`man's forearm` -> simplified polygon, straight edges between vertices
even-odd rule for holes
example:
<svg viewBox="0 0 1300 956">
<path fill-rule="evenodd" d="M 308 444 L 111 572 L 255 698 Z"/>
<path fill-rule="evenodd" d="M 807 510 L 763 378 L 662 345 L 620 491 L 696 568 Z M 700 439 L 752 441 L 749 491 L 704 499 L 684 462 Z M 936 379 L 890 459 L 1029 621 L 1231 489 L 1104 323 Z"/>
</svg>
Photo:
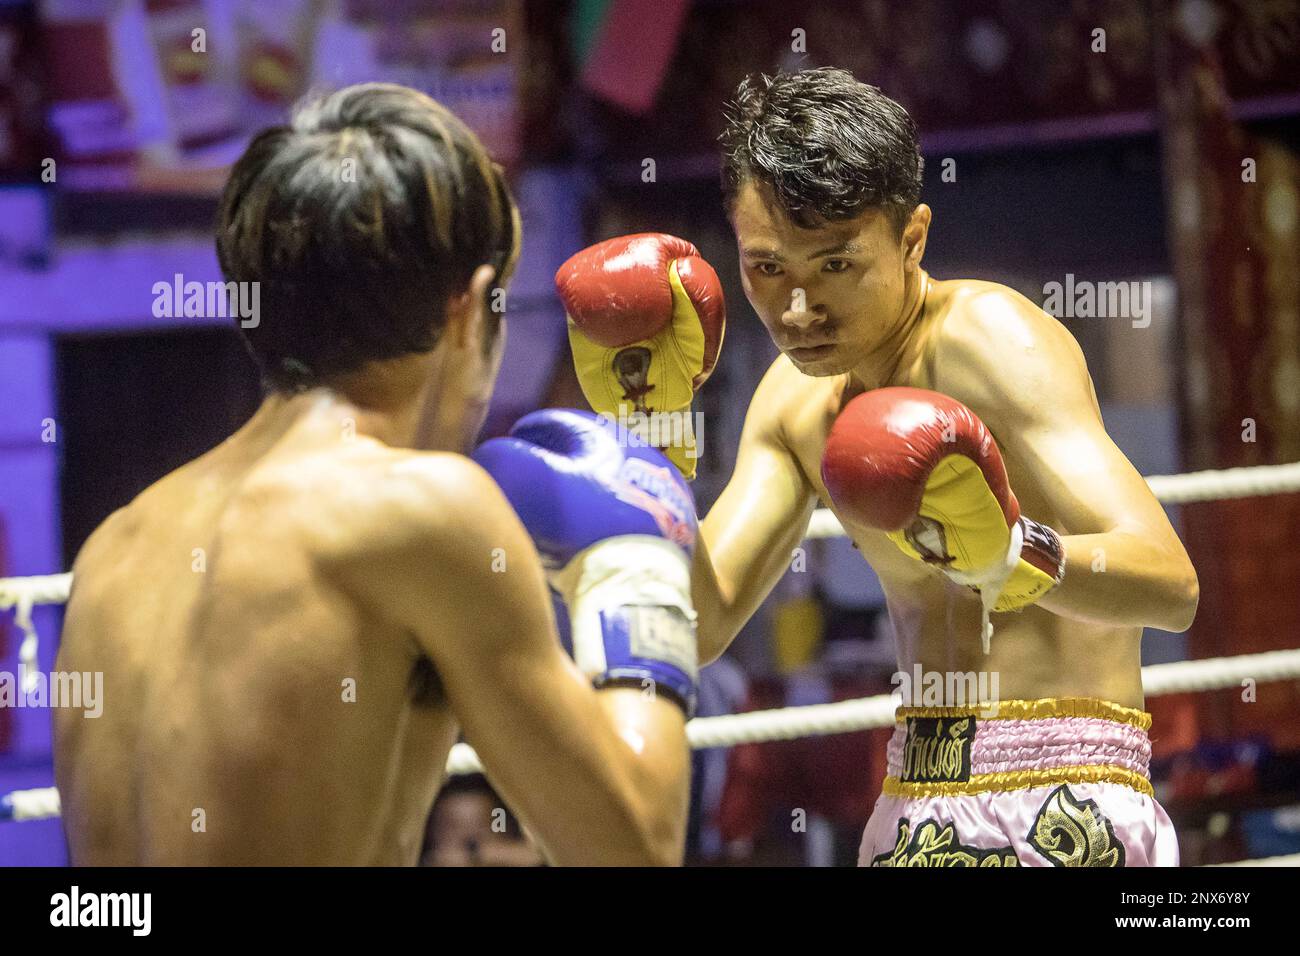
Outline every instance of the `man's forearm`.
<svg viewBox="0 0 1300 956">
<path fill-rule="evenodd" d="M 628 748 L 619 755 L 633 798 L 635 827 L 627 832 L 608 832 L 597 843 L 602 845 L 589 860 L 604 865 L 681 865 L 684 853 L 689 800 L 691 753 L 685 732 L 685 717 L 678 705 L 662 698 L 657 700 L 640 689 L 611 688 L 597 692 L 598 703 Z"/>
<path fill-rule="evenodd" d="M 760 494 L 739 496 L 719 504 L 702 520 L 692 568 L 692 598 L 698 617 L 697 634 L 701 666 L 719 658 L 789 568 L 793 554 L 802 541 L 816 500 L 812 495 L 789 495 L 787 506 L 775 508 L 776 521 L 763 505 L 773 499 Z"/>
<path fill-rule="evenodd" d="M 1176 632 L 1187 630 L 1195 614 L 1199 595 L 1197 576 L 1185 554 L 1152 542 L 1140 535 L 1121 530 L 1103 533 L 1065 536 L 1061 538 L 1066 554 L 1066 570 L 1061 583 L 1038 602 L 1044 608 L 1065 617 L 1117 625 L 1148 626 Z"/>
<path fill-rule="evenodd" d="M 724 593 L 717 578 L 702 527 L 693 560 L 691 575 L 693 605 L 697 615 L 697 636 L 700 666 L 711 663 L 723 654 L 744 622 L 734 620 L 736 616 L 731 612 L 734 601 Z"/>
</svg>

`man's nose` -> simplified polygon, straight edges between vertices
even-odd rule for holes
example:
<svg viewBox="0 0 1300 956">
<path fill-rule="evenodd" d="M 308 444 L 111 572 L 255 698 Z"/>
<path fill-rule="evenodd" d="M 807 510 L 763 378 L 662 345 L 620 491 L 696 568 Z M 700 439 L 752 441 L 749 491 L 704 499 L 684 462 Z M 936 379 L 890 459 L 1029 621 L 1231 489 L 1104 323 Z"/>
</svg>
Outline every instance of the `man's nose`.
<svg viewBox="0 0 1300 956">
<path fill-rule="evenodd" d="M 782 323 L 791 328 L 801 330 L 806 330 L 823 323 L 827 319 L 824 310 L 820 305 L 810 301 L 806 294 L 801 289 L 795 289 L 792 293 L 786 308 L 783 312 L 781 318 Z"/>
</svg>

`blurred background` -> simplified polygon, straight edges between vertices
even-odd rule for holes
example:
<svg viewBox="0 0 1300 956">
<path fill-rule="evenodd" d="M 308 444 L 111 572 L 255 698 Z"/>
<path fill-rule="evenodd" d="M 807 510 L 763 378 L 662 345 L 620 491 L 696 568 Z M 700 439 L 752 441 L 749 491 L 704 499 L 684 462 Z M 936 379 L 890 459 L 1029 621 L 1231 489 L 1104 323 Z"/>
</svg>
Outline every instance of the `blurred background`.
<svg viewBox="0 0 1300 956">
<path fill-rule="evenodd" d="M 281 123 L 304 93 L 372 79 L 425 89 L 466 119 L 510 173 L 525 223 L 522 263 L 509 299 L 510 340 L 487 435 L 541 405 L 582 405 L 551 280 L 557 265 L 585 244 L 622 233 L 655 230 L 689 238 L 716 267 L 726 287 L 730 326 L 719 366 L 695 405 L 706 425 L 697 497 L 705 512 L 729 476 L 747 399 L 776 352 L 742 296 L 733 237 L 721 209 L 716 143 L 724 104 L 745 73 L 834 64 L 900 100 L 918 123 L 927 165 L 923 198 L 935 211 L 925 266 L 938 278 L 978 277 L 1007 283 L 1040 304 L 1050 282 L 1150 281 L 1152 321 L 1141 328 L 1127 318 L 1062 318 L 1084 349 L 1110 433 L 1144 475 L 1300 461 L 1300 0 L 818 0 L 570 0 L 0 0 L 0 576 L 63 572 L 97 523 L 163 474 L 215 445 L 250 416 L 260 399 L 255 371 L 227 321 L 156 313 L 154 283 L 219 279 L 211 231 L 224 171 L 258 128 Z M 1300 851 L 1300 682 L 1152 698 L 1155 790 L 1178 826 L 1185 865 Z M 693 863 L 849 864 L 884 775 L 885 730 L 697 752 L 689 852 Z M 892 635 L 875 577 L 845 539 L 806 542 L 806 552 L 723 659 L 703 672 L 702 715 L 888 693 L 895 665 Z M 1146 663 L 1300 647 L 1300 495 L 1186 505 L 1170 510 L 1201 577 L 1201 611 L 1189 634 L 1148 633 Z M 482 779 L 466 778 L 441 798 L 428 827 L 426 863 L 536 863 L 538 857 Z M 0 791 L 52 785 L 49 711 L 0 707 Z M 58 822 L 0 823 L 0 864 L 61 864 L 67 859 Z M 42 669 L 51 669 L 63 612 L 55 605 L 37 609 Z M 0 613 L 0 671 L 16 673 L 17 631 Z"/>
</svg>

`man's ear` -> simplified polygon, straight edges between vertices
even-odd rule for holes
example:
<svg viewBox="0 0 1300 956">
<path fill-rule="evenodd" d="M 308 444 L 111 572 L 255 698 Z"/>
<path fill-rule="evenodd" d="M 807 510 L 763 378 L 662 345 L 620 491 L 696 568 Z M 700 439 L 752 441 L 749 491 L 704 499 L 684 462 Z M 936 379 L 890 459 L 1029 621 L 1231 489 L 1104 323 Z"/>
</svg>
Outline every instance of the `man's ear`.
<svg viewBox="0 0 1300 956">
<path fill-rule="evenodd" d="M 489 299 L 497 271 L 490 265 L 484 263 L 476 269 L 465 291 L 449 300 L 447 312 L 448 333 L 452 335 L 457 348 L 468 348 L 476 337 L 480 338 L 488 334 L 487 311 L 491 304 Z"/>
<path fill-rule="evenodd" d="M 903 243 L 906 267 L 910 269 L 918 268 L 924 254 L 932 213 L 927 204 L 918 204 L 910 216 L 903 233 Z"/>
</svg>

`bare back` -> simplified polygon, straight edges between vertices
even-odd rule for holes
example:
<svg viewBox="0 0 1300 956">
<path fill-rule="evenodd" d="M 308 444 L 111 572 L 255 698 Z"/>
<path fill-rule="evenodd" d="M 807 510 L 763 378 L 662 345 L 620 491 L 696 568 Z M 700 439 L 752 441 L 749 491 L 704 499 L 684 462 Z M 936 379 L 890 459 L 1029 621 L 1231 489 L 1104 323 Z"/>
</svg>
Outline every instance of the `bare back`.
<svg viewBox="0 0 1300 956">
<path fill-rule="evenodd" d="M 56 769 L 74 864 L 413 864 L 456 729 L 434 669 L 410 635 L 355 598 L 334 568 L 366 543 L 357 538 L 384 506 L 383 476 L 401 453 L 363 437 L 344 442 L 307 421 L 282 434 L 240 433 L 215 450 L 159 481 L 97 529 L 77 560 L 58 666 L 64 670 L 104 671 L 104 708 L 99 719 L 85 719 L 76 711 L 56 711 Z"/>
</svg>

